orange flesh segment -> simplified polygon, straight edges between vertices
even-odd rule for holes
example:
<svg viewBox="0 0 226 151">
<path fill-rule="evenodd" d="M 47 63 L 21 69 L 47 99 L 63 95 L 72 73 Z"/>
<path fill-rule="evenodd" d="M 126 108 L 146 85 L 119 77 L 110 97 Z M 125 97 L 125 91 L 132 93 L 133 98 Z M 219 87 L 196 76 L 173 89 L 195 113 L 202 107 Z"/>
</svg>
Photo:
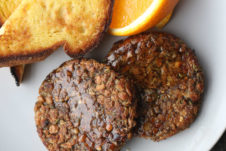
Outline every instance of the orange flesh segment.
<svg viewBox="0 0 226 151">
<path fill-rule="evenodd" d="M 113 9 L 113 13 L 112 22 L 110 28 L 119 28 L 124 27 L 130 24 L 142 15 L 150 6 L 153 1 L 154 0 L 115 0 L 114 8 Z M 119 15 L 120 14 L 122 15 Z"/>
</svg>

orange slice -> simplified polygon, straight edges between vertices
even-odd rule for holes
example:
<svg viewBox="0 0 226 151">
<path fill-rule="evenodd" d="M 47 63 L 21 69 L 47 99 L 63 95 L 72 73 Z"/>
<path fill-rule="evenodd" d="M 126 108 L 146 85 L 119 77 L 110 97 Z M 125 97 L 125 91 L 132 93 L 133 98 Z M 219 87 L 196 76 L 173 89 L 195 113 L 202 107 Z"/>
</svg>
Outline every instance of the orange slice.
<svg viewBox="0 0 226 151">
<path fill-rule="evenodd" d="M 136 34 L 144 31 L 150 28 L 155 26 L 160 22 L 169 14 L 172 12 L 179 0 L 115 0 L 115 2 L 113 10 L 112 22 L 110 26 L 109 32 L 113 35 L 122 36 L 127 36 Z"/>
<path fill-rule="evenodd" d="M 172 16 L 172 13 L 174 12 L 170 12 L 170 14 L 169 14 L 162 20 L 156 25 L 157 28 L 162 29 L 170 20 Z"/>
</svg>

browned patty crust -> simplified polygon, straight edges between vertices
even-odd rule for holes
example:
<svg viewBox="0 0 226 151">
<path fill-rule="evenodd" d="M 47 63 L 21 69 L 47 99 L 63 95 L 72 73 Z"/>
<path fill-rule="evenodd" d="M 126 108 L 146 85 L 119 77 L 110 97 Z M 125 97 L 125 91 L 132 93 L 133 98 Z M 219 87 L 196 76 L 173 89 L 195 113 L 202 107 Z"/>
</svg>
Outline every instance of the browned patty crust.
<svg viewBox="0 0 226 151">
<path fill-rule="evenodd" d="M 138 103 L 138 112 L 139 116 L 138 121 L 137 132 L 139 136 L 150 138 L 156 141 L 159 141 L 167 138 L 188 127 L 194 120 L 198 112 L 201 103 L 200 98 L 204 89 L 204 82 L 203 73 L 194 52 L 180 39 L 170 34 L 157 32 L 152 32 L 150 33 L 145 33 L 130 37 L 125 40 L 120 41 L 114 44 L 106 59 L 107 63 L 113 67 L 117 71 L 118 71 L 134 80 L 135 84 L 141 95 L 141 99 Z"/>
<path fill-rule="evenodd" d="M 51 151 L 115 151 L 120 150 L 121 145 L 123 145 L 127 139 L 132 137 L 132 129 L 135 125 L 136 103 L 130 83 L 127 79 L 111 70 L 109 66 L 97 62 L 93 60 L 83 60 L 72 60 L 65 63 L 48 75 L 40 87 L 38 101 L 35 106 L 35 118 L 38 134 L 47 148 Z"/>
</svg>

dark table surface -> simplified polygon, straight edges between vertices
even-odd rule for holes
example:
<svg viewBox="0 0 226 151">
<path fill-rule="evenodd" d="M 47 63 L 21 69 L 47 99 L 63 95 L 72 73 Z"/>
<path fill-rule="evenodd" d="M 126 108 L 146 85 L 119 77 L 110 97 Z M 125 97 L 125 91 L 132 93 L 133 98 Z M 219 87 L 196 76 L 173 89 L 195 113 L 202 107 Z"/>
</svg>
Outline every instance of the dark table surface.
<svg viewBox="0 0 226 151">
<path fill-rule="evenodd" d="M 226 151 L 226 131 L 224 134 L 218 142 L 213 148 L 211 151 Z"/>
</svg>

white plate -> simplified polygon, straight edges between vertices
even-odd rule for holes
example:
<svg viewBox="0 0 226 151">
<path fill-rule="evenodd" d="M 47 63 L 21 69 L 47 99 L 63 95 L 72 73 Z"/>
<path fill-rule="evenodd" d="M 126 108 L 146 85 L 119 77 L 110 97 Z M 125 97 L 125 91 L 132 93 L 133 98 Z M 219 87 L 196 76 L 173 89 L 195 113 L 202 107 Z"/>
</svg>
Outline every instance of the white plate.
<svg viewBox="0 0 226 151">
<path fill-rule="evenodd" d="M 226 54 L 226 0 L 181 0 L 171 21 L 164 30 L 175 34 L 185 40 L 190 47 L 194 48 L 205 71 L 206 81 L 206 89 L 202 109 L 195 123 L 188 129 L 164 141 L 158 143 L 147 140 L 136 138 L 131 141 L 125 146 L 123 150 L 129 149 L 133 151 L 207 151 L 212 147 L 222 134 L 226 127 Z M 27 71 L 25 76 L 25 80 L 21 87 L 16 87 L 13 79 L 10 75 L 8 68 L 0 68 L 0 91 L 1 95 L 0 110 L 0 151 L 46 151 L 36 132 L 33 109 L 38 93 L 38 89 L 41 83 L 47 74 L 60 65 L 64 61 L 70 59 L 60 49 L 43 62 L 37 63 L 27 67 Z M 122 38 L 118 37 L 112 37 L 108 35 L 104 37 L 104 40 L 98 48 L 88 55 L 98 59 L 101 59 L 111 47 L 113 42 Z"/>
</svg>

